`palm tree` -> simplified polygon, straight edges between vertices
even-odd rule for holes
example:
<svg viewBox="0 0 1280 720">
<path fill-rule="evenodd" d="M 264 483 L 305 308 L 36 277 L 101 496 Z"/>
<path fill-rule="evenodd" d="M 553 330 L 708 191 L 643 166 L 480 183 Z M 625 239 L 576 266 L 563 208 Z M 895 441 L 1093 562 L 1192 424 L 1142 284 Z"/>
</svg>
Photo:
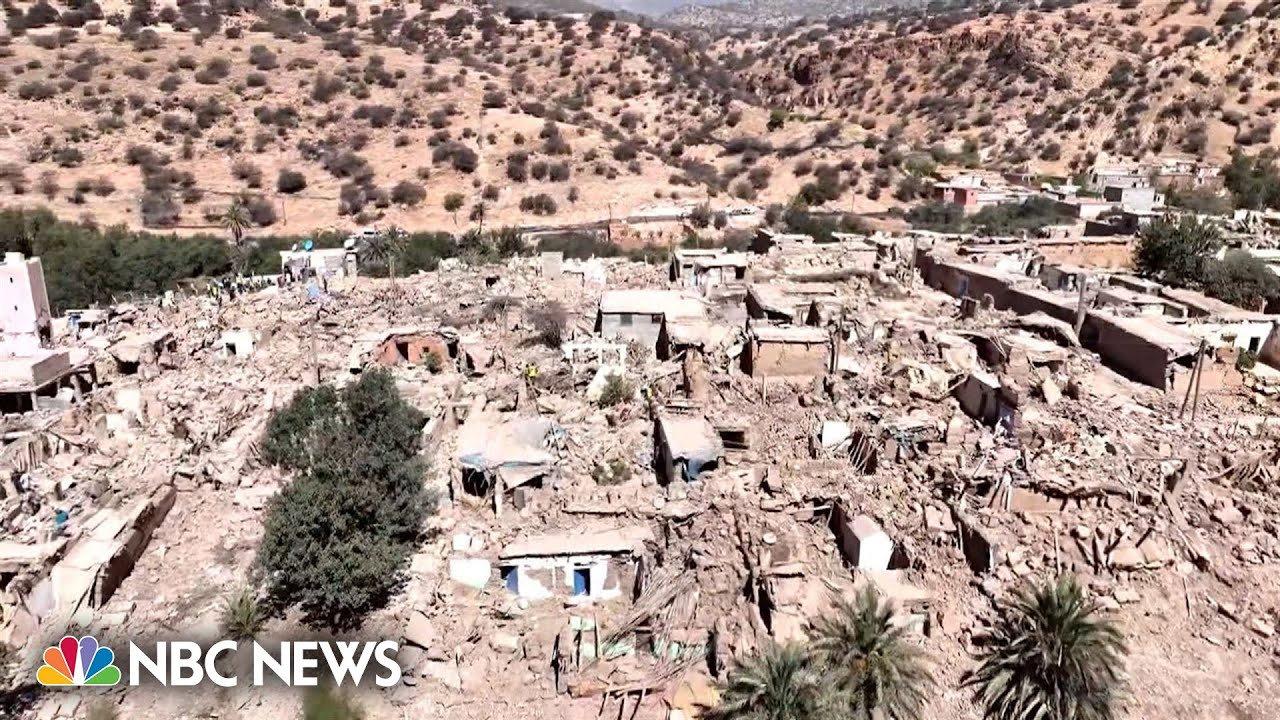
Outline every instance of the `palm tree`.
<svg viewBox="0 0 1280 720">
<path fill-rule="evenodd" d="M 836 710 L 843 702 L 832 693 L 821 668 L 801 644 L 771 645 L 759 655 L 745 661 L 729 674 L 727 683 L 723 686 L 719 705 L 703 716 L 712 720 L 834 720 Z"/>
<path fill-rule="evenodd" d="M 241 247 L 245 230 L 249 227 L 251 222 L 247 205 L 241 196 L 236 196 L 224 211 L 220 219 L 221 226 L 231 232 L 236 247 Z"/>
<path fill-rule="evenodd" d="M 1126 649 L 1123 637 L 1110 621 L 1098 616 L 1098 605 L 1084 598 L 1083 591 L 1073 576 L 1063 576 L 1052 584 L 1022 590 L 1001 608 L 1001 617 L 992 630 L 979 667 L 964 683 L 977 688 L 976 694 L 989 720 L 1113 720 L 1122 684 L 1120 674 Z"/>
<path fill-rule="evenodd" d="M 922 650 L 908 641 L 904 627 L 892 625 L 893 611 L 870 585 L 851 602 L 843 598 L 837 601 L 834 613 L 814 623 L 813 651 L 833 675 L 838 686 L 846 696 L 849 711 L 854 717 L 866 719 L 913 720 L 921 717 L 928 691 L 935 683 L 925 664 Z"/>
<path fill-rule="evenodd" d="M 385 265 L 394 285 L 396 277 L 396 261 L 403 252 L 407 244 L 407 233 L 398 227 L 393 226 L 386 231 L 372 236 L 366 239 L 362 252 L 366 259 L 374 264 Z"/>
</svg>

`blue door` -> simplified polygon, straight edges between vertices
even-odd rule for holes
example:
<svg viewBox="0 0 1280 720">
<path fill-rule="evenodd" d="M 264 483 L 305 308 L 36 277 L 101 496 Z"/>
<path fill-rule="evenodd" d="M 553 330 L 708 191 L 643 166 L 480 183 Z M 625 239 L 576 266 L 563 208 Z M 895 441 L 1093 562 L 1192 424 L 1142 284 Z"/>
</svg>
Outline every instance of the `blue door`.
<svg viewBox="0 0 1280 720">
<path fill-rule="evenodd" d="M 577 596 L 587 595 L 589 586 L 589 568 L 573 568 L 573 581 L 574 595 Z"/>
</svg>

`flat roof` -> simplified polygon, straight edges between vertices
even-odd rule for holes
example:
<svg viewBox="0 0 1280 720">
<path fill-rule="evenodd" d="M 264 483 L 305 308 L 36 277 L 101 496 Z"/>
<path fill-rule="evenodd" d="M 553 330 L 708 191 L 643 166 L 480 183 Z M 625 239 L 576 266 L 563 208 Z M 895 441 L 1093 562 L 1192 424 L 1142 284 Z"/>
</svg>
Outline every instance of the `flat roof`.
<svg viewBox="0 0 1280 720">
<path fill-rule="evenodd" d="M 653 542 L 654 536 L 647 526 L 633 526 L 624 528 L 583 533 L 560 533 L 532 536 L 517 540 L 505 546 L 499 556 L 501 560 L 528 557 L 543 557 L 569 555 L 588 555 L 633 553 L 641 551 L 645 542 Z"/>
<path fill-rule="evenodd" d="M 602 294 L 599 306 L 600 312 L 606 314 L 626 313 L 660 315 L 668 317 L 701 317 L 705 315 L 705 303 L 697 297 L 673 290 L 633 289 L 606 291 Z"/>
<path fill-rule="evenodd" d="M 1179 357 L 1195 353 L 1199 346 L 1200 339 L 1186 330 L 1153 316 L 1124 317 L 1104 312 L 1090 314 L 1098 321 L 1109 324 L 1148 343 L 1165 349 L 1173 357 Z"/>
<path fill-rule="evenodd" d="M 673 458 L 716 458 L 723 454 L 724 450 L 722 441 L 716 429 L 704 415 L 694 415 L 660 414 L 657 419 L 659 429 Z"/>
<path fill-rule="evenodd" d="M 830 343 L 830 337 L 824 329 L 810 326 L 769 326 L 753 326 L 750 333 L 758 340 L 762 342 L 803 343 L 807 344 Z"/>
<path fill-rule="evenodd" d="M 1252 311 L 1242 308 L 1193 290 L 1164 287 L 1160 291 L 1162 296 L 1169 298 L 1189 307 L 1193 307 L 1211 316 L 1236 319 L 1265 318 L 1265 314 Z"/>
<path fill-rule="evenodd" d="M 749 261 L 746 253 L 724 253 L 712 256 L 700 257 L 693 260 L 693 266 L 702 268 L 719 267 L 747 267 Z"/>
<path fill-rule="evenodd" d="M 1099 296 L 1109 296 L 1119 301 L 1139 305 L 1166 305 L 1168 301 L 1155 295 L 1135 291 L 1123 286 L 1105 286 L 1099 290 Z"/>
</svg>

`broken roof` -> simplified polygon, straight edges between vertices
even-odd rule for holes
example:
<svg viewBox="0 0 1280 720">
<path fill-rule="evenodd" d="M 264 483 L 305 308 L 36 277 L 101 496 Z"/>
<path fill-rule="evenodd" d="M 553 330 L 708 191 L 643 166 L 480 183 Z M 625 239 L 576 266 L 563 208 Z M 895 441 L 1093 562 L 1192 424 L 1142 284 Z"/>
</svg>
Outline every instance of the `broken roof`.
<svg viewBox="0 0 1280 720">
<path fill-rule="evenodd" d="M 723 442 L 712 424 L 703 416 L 663 414 L 657 417 L 658 428 L 673 459 L 700 460 L 706 462 L 715 460 L 724 454 Z"/>
<path fill-rule="evenodd" d="M 513 487 L 548 472 L 558 457 L 548 449 L 557 433 L 563 432 L 553 421 L 540 417 L 523 417 L 504 419 L 494 413 L 481 412 L 468 418 L 458 430 L 457 441 L 457 459 L 464 468 L 483 471 L 495 471 L 501 474 L 508 487 Z"/>
<path fill-rule="evenodd" d="M 599 311 L 604 314 L 628 313 L 661 315 L 665 317 L 688 318 L 704 317 L 706 309 L 704 302 L 695 296 L 672 290 L 629 289 L 608 291 L 602 294 L 599 305 Z"/>
<path fill-rule="evenodd" d="M 756 325 L 751 328 L 751 334 L 757 341 L 768 342 L 818 344 L 825 344 L 829 342 L 830 338 L 824 329 L 810 326 L 778 326 Z"/>
<path fill-rule="evenodd" d="M 586 533 L 560 533 L 531 536 L 514 541 L 503 548 L 499 556 L 501 560 L 531 557 L 545 557 L 571 555 L 630 554 L 641 552 L 646 542 L 653 542 L 654 536 L 647 526 L 640 525 L 630 527 Z"/>
</svg>

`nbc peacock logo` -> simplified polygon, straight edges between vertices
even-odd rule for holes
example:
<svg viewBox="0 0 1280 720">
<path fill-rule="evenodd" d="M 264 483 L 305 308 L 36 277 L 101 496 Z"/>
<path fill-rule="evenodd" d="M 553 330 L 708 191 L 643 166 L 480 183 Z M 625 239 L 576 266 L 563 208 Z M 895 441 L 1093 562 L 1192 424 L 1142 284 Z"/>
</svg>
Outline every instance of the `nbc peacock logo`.
<svg viewBox="0 0 1280 720">
<path fill-rule="evenodd" d="M 94 636 L 85 636 L 78 639 L 72 636 L 63 637 L 57 645 L 46 650 L 43 657 L 45 663 L 38 669 L 37 678 L 40 684 L 46 686 L 115 686 L 121 681 L 121 670 L 113 664 L 114 654 L 111 649 L 99 645 Z"/>
</svg>

